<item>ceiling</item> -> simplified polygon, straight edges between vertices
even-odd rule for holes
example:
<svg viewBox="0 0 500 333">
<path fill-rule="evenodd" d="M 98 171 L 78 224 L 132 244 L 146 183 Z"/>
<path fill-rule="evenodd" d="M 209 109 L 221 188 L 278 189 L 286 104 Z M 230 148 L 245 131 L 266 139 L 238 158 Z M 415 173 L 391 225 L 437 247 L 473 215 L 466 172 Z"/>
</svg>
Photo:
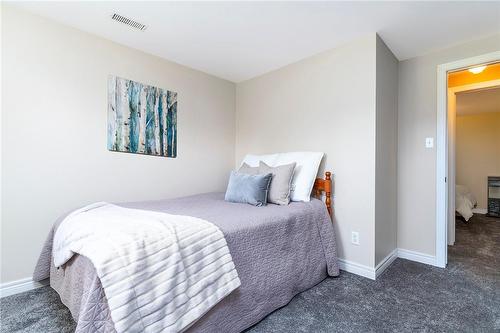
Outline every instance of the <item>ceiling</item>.
<svg viewBox="0 0 500 333">
<path fill-rule="evenodd" d="M 217 76 L 231 81 L 238 82 L 257 76 L 359 37 L 378 32 L 398 59 L 402 60 L 424 54 L 431 51 L 500 32 L 500 2 L 291 2 L 181 2 L 95 1 L 38 2 L 14 2 L 15 6 L 114 41 Z M 147 25 L 147 29 L 141 32 L 111 20 L 110 16 L 115 12 Z"/>
<path fill-rule="evenodd" d="M 500 112 L 500 86 L 497 86 L 493 88 L 484 89 L 480 90 L 468 91 L 461 92 L 456 94 L 457 97 L 456 104 L 457 115 L 461 116 L 490 112 Z"/>
</svg>

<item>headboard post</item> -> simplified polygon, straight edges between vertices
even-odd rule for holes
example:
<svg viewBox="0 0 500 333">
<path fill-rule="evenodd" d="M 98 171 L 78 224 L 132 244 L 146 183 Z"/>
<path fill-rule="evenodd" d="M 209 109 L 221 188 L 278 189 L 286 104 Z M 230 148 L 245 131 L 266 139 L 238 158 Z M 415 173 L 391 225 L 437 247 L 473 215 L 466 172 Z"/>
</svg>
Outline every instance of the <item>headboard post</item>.
<svg viewBox="0 0 500 333">
<path fill-rule="evenodd" d="M 324 186 L 325 196 L 325 203 L 330 216 L 332 216 L 331 197 L 331 189 L 332 185 L 331 178 L 331 172 L 327 171 L 326 173 L 325 171 L 325 182 Z"/>
<path fill-rule="evenodd" d="M 333 217 L 331 194 L 332 193 L 332 189 L 331 172 L 327 171 L 326 173 L 325 171 L 325 178 L 317 178 L 315 181 L 312 193 L 315 197 L 321 198 L 321 195 L 323 191 L 325 194 L 325 204 L 327 209 L 330 216 Z"/>
</svg>

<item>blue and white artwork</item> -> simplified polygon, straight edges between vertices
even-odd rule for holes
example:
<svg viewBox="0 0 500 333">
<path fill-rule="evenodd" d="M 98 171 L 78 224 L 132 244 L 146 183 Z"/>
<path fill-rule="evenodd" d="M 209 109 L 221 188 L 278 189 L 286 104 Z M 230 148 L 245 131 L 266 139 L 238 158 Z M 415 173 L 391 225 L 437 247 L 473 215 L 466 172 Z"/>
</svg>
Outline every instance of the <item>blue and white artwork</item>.
<svg viewBox="0 0 500 333">
<path fill-rule="evenodd" d="M 170 157 L 176 157 L 177 153 L 177 93 L 115 76 L 110 76 L 108 83 L 108 126 L 107 130 L 108 150 L 115 151 Z"/>
</svg>

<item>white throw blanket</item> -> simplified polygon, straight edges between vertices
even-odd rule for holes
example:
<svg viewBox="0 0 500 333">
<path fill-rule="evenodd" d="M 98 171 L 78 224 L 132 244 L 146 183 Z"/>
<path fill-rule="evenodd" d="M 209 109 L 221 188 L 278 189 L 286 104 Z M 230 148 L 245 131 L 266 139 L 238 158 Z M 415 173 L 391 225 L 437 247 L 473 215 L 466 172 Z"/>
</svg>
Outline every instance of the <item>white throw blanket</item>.
<svg viewBox="0 0 500 333">
<path fill-rule="evenodd" d="M 54 236 L 53 253 L 55 267 L 63 265 L 76 253 L 86 256 L 94 265 L 107 298 L 116 332 L 178 332 L 186 329 L 216 304 L 241 284 L 223 234 L 215 225 L 198 218 L 134 209 L 129 209 L 106 203 L 97 203 L 82 208 L 68 215 L 58 228 Z"/>
</svg>

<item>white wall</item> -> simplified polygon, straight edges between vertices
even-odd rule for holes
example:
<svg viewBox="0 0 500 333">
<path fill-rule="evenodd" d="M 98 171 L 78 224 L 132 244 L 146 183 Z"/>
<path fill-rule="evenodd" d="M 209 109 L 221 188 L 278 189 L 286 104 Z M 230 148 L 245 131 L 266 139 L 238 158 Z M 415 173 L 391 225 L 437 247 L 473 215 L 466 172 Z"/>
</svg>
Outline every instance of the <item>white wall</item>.
<svg viewBox="0 0 500 333">
<path fill-rule="evenodd" d="M 225 189 L 228 172 L 234 165 L 235 111 L 235 88 L 234 84 L 79 31 L 10 7 L 2 4 L 2 182 L 2 234 L 1 238 L 2 262 L 1 282 L 6 282 L 30 276 L 45 238 L 54 220 L 64 212 L 93 201 L 132 201 L 173 197 L 196 193 Z M 106 150 L 107 92 L 107 77 L 111 74 L 176 91 L 179 99 L 178 116 L 178 157 L 174 159 L 113 152 Z"/>
<path fill-rule="evenodd" d="M 500 176 L 500 99 L 498 106 L 499 112 L 492 112 L 457 116 L 456 121 L 456 183 L 467 186 L 475 196 L 478 202 L 477 207 L 483 209 L 487 209 L 487 199 L 488 195 L 487 184 L 487 180 L 488 176 Z M 460 93 L 457 96 L 457 104 L 460 103 Z"/>
<path fill-rule="evenodd" d="M 375 211 L 375 266 L 397 248 L 397 118 L 398 96 L 398 61 L 391 51 L 385 44 L 381 38 L 377 36 L 376 51 L 376 178 Z"/>
<path fill-rule="evenodd" d="M 246 153 L 266 153 L 292 151 L 324 151 L 326 156 L 322 170 L 331 170 L 334 175 L 334 225 L 337 230 L 338 257 L 374 268 L 375 196 L 375 53 L 376 41 L 375 34 L 306 59 L 253 79 L 237 84 L 236 147 L 236 163 L 240 162 Z M 360 246 L 351 244 L 351 231 L 358 231 L 360 235 Z"/>
<path fill-rule="evenodd" d="M 437 65 L 500 50 L 500 34 L 491 37 L 463 44 L 400 62 L 399 67 L 398 126 L 398 247 L 434 256 L 435 252 L 436 206 L 436 149 L 425 149 L 425 137 L 436 137 L 437 111 L 436 107 L 437 101 Z"/>
</svg>

